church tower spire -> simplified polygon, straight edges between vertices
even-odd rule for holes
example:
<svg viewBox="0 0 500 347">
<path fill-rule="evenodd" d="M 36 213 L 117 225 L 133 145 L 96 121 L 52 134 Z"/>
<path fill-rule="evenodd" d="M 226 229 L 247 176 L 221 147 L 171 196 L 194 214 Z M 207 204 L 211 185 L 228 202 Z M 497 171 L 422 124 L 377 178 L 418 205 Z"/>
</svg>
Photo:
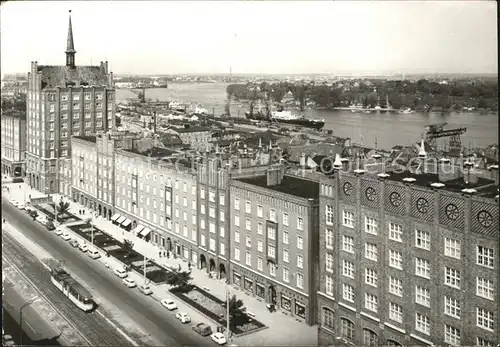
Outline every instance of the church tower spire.
<svg viewBox="0 0 500 347">
<path fill-rule="evenodd" d="M 76 52 L 74 48 L 74 44 L 72 27 L 71 16 L 71 10 L 69 10 L 69 23 L 67 41 L 67 48 L 65 52 L 66 54 L 66 66 L 70 67 L 71 68 L 75 68 L 75 54 Z"/>
</svg>

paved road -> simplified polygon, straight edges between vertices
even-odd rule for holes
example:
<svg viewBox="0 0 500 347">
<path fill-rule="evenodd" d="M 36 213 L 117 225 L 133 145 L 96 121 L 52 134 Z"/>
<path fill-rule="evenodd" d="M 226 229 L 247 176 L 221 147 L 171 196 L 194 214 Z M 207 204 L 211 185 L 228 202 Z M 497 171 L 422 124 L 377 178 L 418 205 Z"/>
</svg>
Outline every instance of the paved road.
<svg viewBox="0 0 500 347">
<path fill-rule="evenodd" d="M 76 251 L 67 243 L 54 234 L 49 232 L 40 224 L 35 222 L 25 213 L 17 209 L 2 198 L 2 217 L 45 250 L 51 254 L 54 259 L 65 260 L 65 265 L 69 272 L 73 273 L 83 280 L 86 286 L 95 290 L 99 296 L 119 308 L 135 321 L 154 341 L 156 345 L 171 346 L 200 346 L 214 344 L 208 338 L 204 338 L 193 332 L 190 326 L 181 324 L 172 314 L 151 298 L 143 295 L 137 290 L 132 290 L 124 286 L 119 278 L 111 274 L 110 270 L 105 268 L 100 264 L 95 263 L 85 254 Z M 31 259 L 25 266 L 31 277 L 35 276 L 41 284 L 50 282 L 45 269 L 41 264 L 37 267 Z M 10 256 L 31 258 L 35 258 L 26 252 L 17 253 L 11 242 L 3 247 L 4 254 L 10 251 Z M 129 342 L 115 343 L 110 345 L 130 345 Z M 94 320 L 93 325 L 100 324 L 98 320 Z M 87 323 L 92 325 L 92 322 L 82 321 Z"/>
</svg>

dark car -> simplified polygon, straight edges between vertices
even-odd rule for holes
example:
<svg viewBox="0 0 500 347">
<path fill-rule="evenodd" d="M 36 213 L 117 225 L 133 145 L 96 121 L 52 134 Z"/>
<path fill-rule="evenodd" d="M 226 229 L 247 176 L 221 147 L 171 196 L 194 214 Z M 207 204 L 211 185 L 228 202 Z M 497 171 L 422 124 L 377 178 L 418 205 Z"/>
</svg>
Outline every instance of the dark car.
<svg viewBox="0 0 500 347">
<path fill-rule="evenodd" d="M 68 243 L 73 247 L 77 248 L 79 246 L 79 242 L 75 239 L 72 240 Z"/>
<path fill-rule="evenodd" d="M 192 326 L 192 329 L 196 332 L 202 336 L 208 336 L 212 334 L 212 331 L 210 326 L 204 323 L 199 323 L 197 324 Z"/>
</svg>

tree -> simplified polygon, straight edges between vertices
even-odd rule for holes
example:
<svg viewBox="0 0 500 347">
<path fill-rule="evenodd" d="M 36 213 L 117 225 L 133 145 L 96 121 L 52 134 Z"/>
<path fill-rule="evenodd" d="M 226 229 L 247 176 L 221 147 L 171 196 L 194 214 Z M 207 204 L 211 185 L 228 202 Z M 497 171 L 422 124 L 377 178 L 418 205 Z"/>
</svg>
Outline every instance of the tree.
<svg viewBox="0 0 500 347">
<path fill-rule="evenodd" d="M 230 298 L 229 303 L 229 309 L 230 325 L 232 326 L 236 326 L 243 315 L 244 311 L 244 304 L 242 300 L 241 299 L 237 299 L 236 295 L 234 295 Z"/>
<path fill-rule="evenodd" d="M 65 213 L 69 210 L 69 206 L 70 206 L 69 202 L 66 202 L 61 199 L 56 207 L 57 210 L 59 215 L 61 215 Z"/>
<path fill-rule="evenodd" d="M 133 250 L 134 243 L 132 241 L 125 239 L 122 245 L 124 250 L 127 252 L 126 255 L 127 258 Z"/>
<path fill-rule="evenodd" d="M 177 289 L 183 290 L 188 288 L 190 283 L 189 283 L 192 279 L 192 278 L 189 272 L 185 271 L 178 271 L 174 270 L 172 271 L 171 271 L 167 274 L 166 283 L 176 288 Z"/>
</svg>

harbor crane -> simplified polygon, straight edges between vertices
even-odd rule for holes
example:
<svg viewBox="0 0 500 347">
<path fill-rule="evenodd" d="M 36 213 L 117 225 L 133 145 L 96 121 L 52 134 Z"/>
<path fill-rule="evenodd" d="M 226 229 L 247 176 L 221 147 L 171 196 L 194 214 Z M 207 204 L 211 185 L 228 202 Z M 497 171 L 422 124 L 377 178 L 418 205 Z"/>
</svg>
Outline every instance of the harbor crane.
<svg viewBox="0 0 500 347">
<path fill-rule="evenodd" d="M 453 152 L 458 154 L 462 150 L 461 137 L 468 129 L 464 127 L 453 129 L 443 129 L 449 123 L 445 123 L 431 124 L 425 126 L 425 141 L 429 144 L 433 151 L 437 151 L 437 138 L 449 137 L 449 151 Z"/>
</svg>

